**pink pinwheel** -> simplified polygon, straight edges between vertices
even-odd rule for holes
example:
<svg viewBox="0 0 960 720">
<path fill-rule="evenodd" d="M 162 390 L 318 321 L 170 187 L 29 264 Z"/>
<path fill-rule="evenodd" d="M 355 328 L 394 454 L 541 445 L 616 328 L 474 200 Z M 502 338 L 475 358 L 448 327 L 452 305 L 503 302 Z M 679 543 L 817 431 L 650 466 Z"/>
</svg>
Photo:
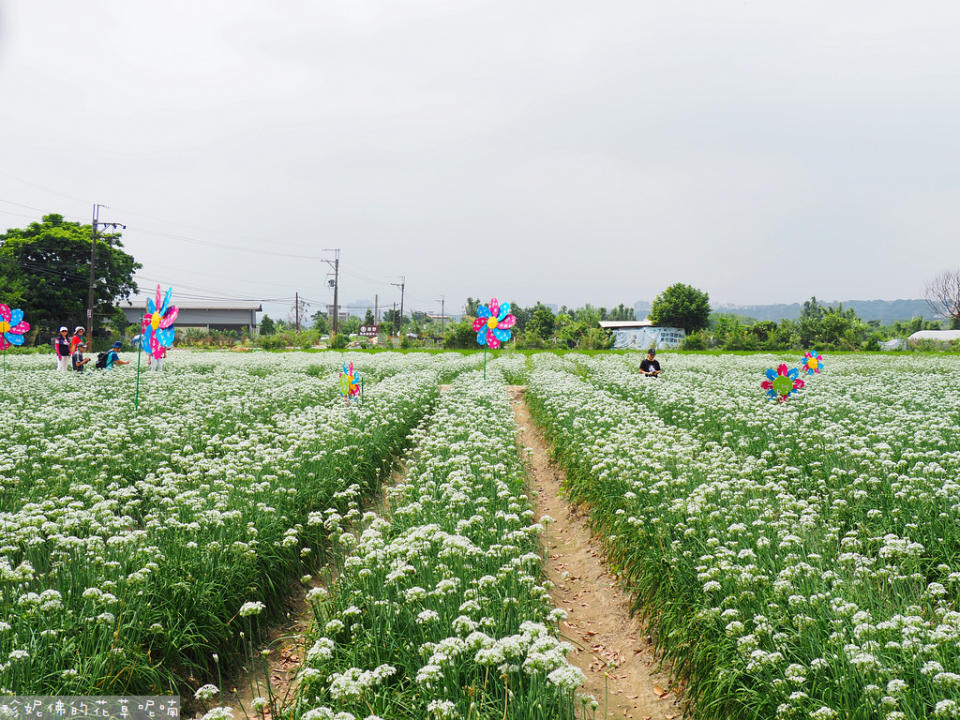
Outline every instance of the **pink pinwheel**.
<svg viewBox="0 0 960 720">
<path fill-rule="evenodd" d="M 806 352 L 800 366 L 801 371 L 805 371 L 808 375 L 819 374 L 824 367 L 823 358 L 816 350 Z"/>
<path fill-rule="evenodd" d="M 785 364 L 780 363 L 776 371 L 768 368 L 765 372 L 767 379 L 761 383 L 761 387 L 767 391 L 765 395 L 781 403 L 785 402 L 791 395 L 798 394 L 798 390 L 804 388 L 804 381 L 799 378 L 799 370 L 795 368 L 790 368 Z"/>
<path fill-rule="evenodd" d="M 361 379 L 359 373 L 354 370 L 353 362 L 348 363 L 343 363 L 343 370 L 340 374 L 339 381 L 340 390 L 341 394 L 348 402 L 352 399 L 358 399 L 361 394 Z"/>
<path fill-rule="evenodd" d="M 146 344 L 148 348 L 148 352 L 156 358 L 162 357 L 164 348 L 170 348 L 173 344 L 175 333 L 172 326 L 178 315 L 178 308 L 169 304 L 172 293 L 172 288 L 168 289 L 161 303 L 161 289 L 159 284 L 156 291 L 156 300 L 147 298 L 147 312 L 142 319 L 141 348 Z"/>
<path fill-rule="evenodd" d="M 23 334 L 29 331 L 30 327 L 29 323 L 23 320 L 24 312 L 19 309 L 15 309 L 11 310 L 9 306 L 5 304 L 0 304 L 0 351 L 4 351 L 12 346 L 18 346 L 23 345 L 24 341 Z"/>
<path fill-rule="evenodd" d="M 509 303 L 498 304 L 497 298 L 493 298 L 488 305 L 478 305 L 478 316 L 473 324 L 473 328 L 477 333 L 477 340 L 478 344 L 487 346 L 492 349 L 497 349 L 501 344 L 511 339 L 511 333 L 509 329 L 515 325 L 516 317 L 510 313 L 511 307 Z"/>
</svg>

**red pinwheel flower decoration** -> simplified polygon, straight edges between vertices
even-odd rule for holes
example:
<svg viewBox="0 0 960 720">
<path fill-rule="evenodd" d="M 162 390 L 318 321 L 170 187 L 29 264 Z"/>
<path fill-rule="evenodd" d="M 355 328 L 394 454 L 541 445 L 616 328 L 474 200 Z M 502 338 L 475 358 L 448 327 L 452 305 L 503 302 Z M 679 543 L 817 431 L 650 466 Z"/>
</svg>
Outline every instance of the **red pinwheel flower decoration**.
<svg viewBox="0 0 960 720">
<path fill-rule="evenodd" d="M 12 346 L 18 346 L 23 345 L 24 341 L 23 334 L 29 331 L 30 327 L 29 323 L 23 320 L 24 314 L 22 310 L 18 309 L 11 310 L 9 306 L 5 303 L 0 305 L 0 351 L 4 351 Z"/>
<path fill-rule="evenodd" d="M 156 294 L 156 300 L 147 298 L 147 313 L 142 317 L 141 334 L 141 347 L 145 347 L 147 352 L 157 358 L 162 357 L 163 348 L 168 348 L 173 345 L 175 334 L 172 326 L 178 315 L 178 308 L 170 304 L 172 288 L 168 289 L 165 295 L 161 296 L 161 288 L 158 283 Z"/>
<path fill-rule="evenodd" d="M 804 381 L 799 378 L 799 370 L 795 368 L 790 368 L 785 364 L 781 363 L 777 368 L 776 372 L 768 368 L 765 373 L 768 379 L 762 382 L 761 387 L 766 390 L 767 396 L 781 403 L 787 400 L 790 395 L 797 394 L 799 389 L 804 388 Z"/>
<path fill-rule="evenodd" d="M 823 358 L 816 350 L 806 352 L 801 362 L 801 370 L 805 370 L 808 375 L 819 374 L 824 367 Z"/>
<path fill-rule="evenodd" d="M 511 307 L 509 303 L 498 304 L 497 298 L 493 298 L 488 305 L 478 305 L 478 316 L 473 324 L 473 328 L 477 333 L 477 340 L 478 344 L 487 346 L 492 349 L 496 349 L 503 343 L 511 339 L 510 329 L 516 324 L 516 317 L 510 313 Z"/>
</svg>

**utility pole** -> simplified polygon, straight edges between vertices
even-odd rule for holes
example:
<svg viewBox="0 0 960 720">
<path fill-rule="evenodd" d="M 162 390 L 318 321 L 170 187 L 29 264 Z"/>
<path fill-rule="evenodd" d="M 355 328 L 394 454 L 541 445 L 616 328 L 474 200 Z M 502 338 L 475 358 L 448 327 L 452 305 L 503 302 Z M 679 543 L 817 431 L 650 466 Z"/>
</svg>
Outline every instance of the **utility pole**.
<svg viewBox="0 0 960 720">
<path fill-rule="evenodd" d="M 394 329 L 393 335 L 397 334 L 398 321 L 396 313 L 396 301 L 393 304 L 393 331 Z"/>
<path fill-rule="evenodd" d="M 96 275 L 95 266 L 96 260 L 96 246 L 98 225 L 115 229 L 120 228 L 126 230 L 126 226 L 116 222 L 106 223 L 99 223 L 99 208 L 108 206 L 94 203 L 91 229 L 91 253 L 88 295 L 87 318 L 86 328 L 91 350 L 93 350 L 94 326 L 95 287 Z"/>
<path fill-rule="evenodd" d="M 392 285 L 401 289 L 400 312 L 399 324 L 398 325 L 399 329 L 402 330 L 402 320 L 403 314 L 404 296 L 405 280 L 405 276 L 400 276 L 401 283 L 389 283 Z"/>
<path fill-rule="evenodd" d="M 445 338 L 444 330 L 445 312 L 445 296 L 442 295 L 440 299 L 436 301 L 441 303 L 441 343 L 442 345 Z"/>
<path fill-rule="evenodd" d="M 295 308 L 296 326 L 296 330 L 299 334 L 300 330 L 300 308 L 298 290 L 295 294 Z"/>
<path fill-rule="evenodd" d="M 375 294 L 375 309 L 374 316 L 375 322 L 373 323 L 379 327 L 379 318 L 378 299 L 378 295 Z"/>
<path fill-rule="evenodd" d="M 338 333 L 339 323 L 338 291 L 339 279 L 339 262 L 340 248 L 333 249 L 324 249 L 324 252 L 334 252 L 334 260 L 326 259 L 324 261 L 333 268 L 333 287 L 334 291 L 332 329 L 331 338 Z"/>
</svg>

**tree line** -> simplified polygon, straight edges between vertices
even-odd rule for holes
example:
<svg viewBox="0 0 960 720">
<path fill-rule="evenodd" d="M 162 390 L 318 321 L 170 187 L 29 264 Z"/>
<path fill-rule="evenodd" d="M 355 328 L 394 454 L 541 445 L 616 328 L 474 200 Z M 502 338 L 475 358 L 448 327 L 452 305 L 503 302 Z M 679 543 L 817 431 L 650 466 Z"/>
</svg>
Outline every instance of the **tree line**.
<svg viewBox="0 0 960 720">
<path fill-rule="evenodd" d="M 685 329 L 687 336 L 684 347 L 691 349 L 716 348 L 734 350 L 801 348 L 815 346 L 826 349 L 871 350 L 887 339 L 905 337 L 921 329 L 960 328 L 960 270 L 940 272 L 926 287 L 924 296 L 933 312 L 946 319 L 942 323 L 918 319 L 886 325 L 861 319 L 852 308 L 826 306 L 814 297 L 804 303 L 799 319 L 774 321 L 711 312 L 708 293 L 681 282 L 663 289 L 651 305 L 649 319 L 653 325 Z M 22 229 L 14 228 L 0 234 L 0 301 L 26 310 L 32 327 L 26 343 L 45 344 L 59 326 L 85 325 L 90 263 L 92 226 L 65 220 L 61 214 L 50 214 Z M 612 334 L 598 325 L 604 320 L 637 320 L 632 307 L 561 306 L 556 310 L 540 301 L 530 306 L 513 305 L 515 346 L 522 349 L 559 348 L 603 349 L 611 346 Z M 117 303 L 139 291 L 133 275 L 143 266 L 124 250 L 119 233 L 102 233 L 97 237 L 97 259 L 94 286 L 96 324 L 101 336 L 123 334 L 129 326 Z M 380 323 L 383 332 L 402 336 L 404 344 L 442 344 L 448 348 L 471 348 L 477 345 L 472 323 L 481 300 L 467 297 L 462 320 L 443 323 L 421 311 L 401 314 L 390 308 L 383 313 Z M 263 316 L 260 329 L 263 345 L 296 346 L 314 343 L 331 332 L 331 319 L 321 311 L 308 317 L 303 307 L 301 327 L 310 333 L 292 333 L 292 323 Z M 345 345 L 361 324 L 374 325 L 373 313 L 368 309 L 364 318 L 349 316 L 339 324 L 340 337 L 330 339 L 331 345 Z"/>
</svg>

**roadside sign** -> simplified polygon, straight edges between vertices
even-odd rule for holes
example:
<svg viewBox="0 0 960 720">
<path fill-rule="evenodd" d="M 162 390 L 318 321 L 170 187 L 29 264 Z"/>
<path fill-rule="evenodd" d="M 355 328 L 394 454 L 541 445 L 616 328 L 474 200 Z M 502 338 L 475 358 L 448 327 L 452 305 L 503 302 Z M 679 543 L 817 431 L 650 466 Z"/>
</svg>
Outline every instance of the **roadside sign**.
<svg viewBox="0 0 960 720">
<path fill-rule="evenodd" d="M 378 337 L 380 329 L 378 325 L 360 325 L 359 330 L 359 335 L 363 337 L 370 337 L 368 338 Z"/>
</svg>

